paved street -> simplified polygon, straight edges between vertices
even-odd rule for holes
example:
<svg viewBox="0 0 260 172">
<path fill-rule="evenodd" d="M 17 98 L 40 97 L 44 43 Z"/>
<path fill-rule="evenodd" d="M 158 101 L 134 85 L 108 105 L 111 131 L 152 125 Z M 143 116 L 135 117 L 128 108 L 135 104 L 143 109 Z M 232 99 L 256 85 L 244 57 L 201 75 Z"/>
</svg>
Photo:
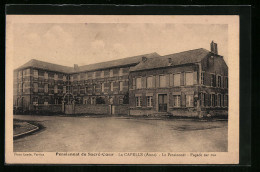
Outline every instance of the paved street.
<svg viewBox="0 0 260 172">
<path fill-rule="evenodd" d="M 15 115 L 14 119 L 29 120 L 35 121 L 43 125 L 45 129 L 41 131 L 14 141 L 14 152 L 70 152 L 74 151 L 87 152 L 128 152 L 132 151 L 167 152 L 188 151 L 201 152 L 214 152 L 227 151 L 227 140 L 228 134 L 227 125 L 227 121 L 206 121 L 171 119 L 142 119 L 122 117 L 71 117 L 49 116 L 27 116 Z"/>
</svg>

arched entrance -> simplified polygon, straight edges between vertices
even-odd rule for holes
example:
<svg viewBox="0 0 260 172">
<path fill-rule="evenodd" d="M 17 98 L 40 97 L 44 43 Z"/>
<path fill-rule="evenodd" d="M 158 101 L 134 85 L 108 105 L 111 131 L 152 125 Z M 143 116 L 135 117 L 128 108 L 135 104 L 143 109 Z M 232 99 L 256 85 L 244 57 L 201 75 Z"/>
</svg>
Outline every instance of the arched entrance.
<svg viewBox="0 0 260 172">
<path fill-rule="evenodd" d="M 70 93 L 66 93 L 63 97 L 62 104 L 62 111 L 66 114 L 74 114 L 75 106 L 75 99 L 74 95 Z"/>
</svg>

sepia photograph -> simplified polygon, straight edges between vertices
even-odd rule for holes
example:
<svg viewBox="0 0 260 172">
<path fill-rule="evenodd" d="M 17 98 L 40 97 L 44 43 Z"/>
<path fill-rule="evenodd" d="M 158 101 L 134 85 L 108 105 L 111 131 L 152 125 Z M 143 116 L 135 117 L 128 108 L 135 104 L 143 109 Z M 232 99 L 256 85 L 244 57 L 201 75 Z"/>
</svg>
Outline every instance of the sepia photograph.
<svg viewBox="0 0 260 172">
<path fill-rule="evenodd" d="M 200 163 L 198 158 L 211 157 L 232 153 L 232 162 L 236 163 L 238 158 L 238 124 L 239 114 L 237 110 L 238 105 L 232 106 L 230 111 L 230 96 L 238 100 L 238 95 L 234 96 L 235 87 L 230 88 L 231 82 L 238 79 L 231 73 L 239 74 L 235 61 L 239 58 L 236 47 L 239 39 L 236 34 L 230 35 L 230 21 L 234 21 L 236 27 L 237 18 L 228 18 L 226 23 L 222 15 L 211 23 L 212 16 L 197 17 L 179 16 L 174 17 L 161 16 L 107 16 L 107 20 L 103 20 L 99 17 L 87 16 L 76 17 L 72 16 L 7 16 L 7 67 L 10 74 L 8 79 L 13 84 L 8 87 L 12 95 L 8 102 L 8 131 L 8 143 L 13 145 L 7 148 L 15 158 L 47 158 L 46 152 L 57 158 L 78 158 L 87 157 L 84 162 L 75 159 L 75 163 L 90 163 L 89 159 L 93 158 L 97 164 L 96 157 L 111 158 L 108 162 L 103 159 L 99 162 L 107 163 L 114 162 L 113 158 L 122 158 L 122 162 L 137 163 L 138 158 L 147 158 L 142 163 L 152 163 L 156 161 L 160 163 L 169 163 L 169 157 L 185 158 L 189 161 L 175 162 L 171 163 Z M 234 39 L 229 38 L 236 36 L 237 43 L 233 45 Z M 51 159 L 43 161 L 51 163 Z M 125 158 L 132 158 L 128 162 Z M 162 22 L 163 17 L 168 18 Z M 234 33 L 239 29 L 235 27 Z M 230 144 L 235 145 L 231 149 Z"/>
</svg>

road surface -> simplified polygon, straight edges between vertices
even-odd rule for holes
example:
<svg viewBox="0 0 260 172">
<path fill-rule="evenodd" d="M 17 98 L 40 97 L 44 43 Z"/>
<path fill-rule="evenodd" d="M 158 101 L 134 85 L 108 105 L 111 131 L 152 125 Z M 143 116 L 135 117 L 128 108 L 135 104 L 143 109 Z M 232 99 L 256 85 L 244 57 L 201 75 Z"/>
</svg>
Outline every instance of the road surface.
<svg viewBox="0 0 260 172">
<path fill-rule="evenodd" d="M 223 152 L 227 151 L 227 142 L 228 134 L 227 121 L 207 121 L 176 119 L 142 119 L 122 117 L 72 117 L 50 116 L 43 116 L 15 115 L 14 119 L 28 120 L 35 121 L 43 125 L 45 129 L 41 131 L 14 141 L 14 151 L 17 152 L 98 152 Z"/>
</svg>

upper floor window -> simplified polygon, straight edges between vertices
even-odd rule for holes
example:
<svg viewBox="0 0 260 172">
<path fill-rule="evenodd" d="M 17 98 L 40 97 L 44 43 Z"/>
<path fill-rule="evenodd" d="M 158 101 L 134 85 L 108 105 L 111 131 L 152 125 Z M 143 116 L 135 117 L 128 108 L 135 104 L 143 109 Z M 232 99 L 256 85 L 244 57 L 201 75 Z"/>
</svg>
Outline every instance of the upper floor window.
<svg viewBox="0 0 260 172">
<path fill-rule="evenodd" d="M 119 70 L 119 76 L 122 76 L 123 74 L 123 69 L 121 67 Z"/>
<path fill-rule="evenodd" d="M 110 69 L 110 77 L 113 77 L 113 71 L 114 70 Z"/>
<path fill-rule="evenodd" d="M 54 93 L 58 93 L 58 86 L 56 85 L 54 85 Z"/>
<path fill-rule="evenodd" d="M 153 76 L 149 76 L 148 78 L 147 76 L 147 88 L 153 88 Z"/>
<path fill-rule="evenodd" d="M 202 72 L 201 75 L 201 84 L 204 85 L 205 83 L 205 72 Z"/>
<path fill-rule="evenodd" d="M 225 77 L 225 88 L 228 88 L 228 77 Z"/>
<path fill-rule="evenodd" d="M 221 87 L 223 86 L 221 86 L 222 84 L 222 77 L 220 76 L 218 76 L 218 85 L 216 86 Z"/>
<path fill-rule="evenodd" d="M 215 74 L 211 74 L 211 86 L 215 87 L 216 85 L 216 75 Z"/>
<path fill-rule="evenodd" d="M 48 73 L 46 71 L 44 74 L 44 79 L 48 79 Z"/>
<path fill-rule="evenodd" d="M 73 76 L 70 76 L 70 80 L 72 83 L 74 79 Z"/>
<path fill-rule="evenodd" d="M 66 82 L 66 77 L 67 76 L 63 75 L 63 81 Z"/>
<path fill-rule="evenodd" d="M 185 75 L 185 85 L 193 85 L 193 73 L 191 72 L 186 72 Z"/>
<path fill-rule="evenodd" d="M 94 80 L 96 77 L 96 72 L 93 72 L 93 76 L 92 76 Z"/>
<path fill-rule="evenodd" d="M 22 86 L 22 91 L 25 92 L 26 86 L 25 88 L 25 83 L 23 83 Z"/>
<path fill-rule="evenodd" d="M 18 77 L 21 78 L 22 76 L 22 71 L 19 71 L 18 73 Z"/>
<path fill-rule="evenodd" d="M 33 83 L 33 90 L 34 92 L 38 92 L 38 83 Z"/>
<path fill-rule="evenodd" d="M 63 93 L 66 93 L 66 86 L 63 86 Z"/>
<path fill-rule="evenodd" d="M 137 89 L 141 89 L 142 87 L 141 77 L 137 78 L 136 79 L 136 87 Z"/>
<path fill-rule="evenodd" d="M 160 75 L 159 78 L 159 86 L 162 87 L 166 87 L 166 76 L 164 75 Z"/>
<path fill-rule="evenodd" d="M 78 74 L 77 77 L 78 81 L 80 81 L 80 74 Z"/>
<path fill-rule="evenodd" d="M 38 78 L 38 70 L 33 70 L 34 77 L 37 78 Z"/>
<path fill-rule="evenodd" d="M 85 93 L 89 92 L 88 91 L 88 86 L 85 86 Z"/>
<path fill-rule="evenodd" d="M 180 86 L 180 74 L 174 74 L 173 77 L 173 85 L 176 86 Z"/>
<path fill-rule="evenodd" d="M 18 84 L 18 92 L 21 92 L 22 90 L 22 84 Z"/>
<path fill-rule="evenodd" d="M 56 74 L 54 74 L 54 80 L 58 80 L 58 75 Z"/>
<path fill-rule="evenodd" d="M 104 78 L 104 71 L 101 71 L 100 77 L 103 78 Z"/>
</svg>

